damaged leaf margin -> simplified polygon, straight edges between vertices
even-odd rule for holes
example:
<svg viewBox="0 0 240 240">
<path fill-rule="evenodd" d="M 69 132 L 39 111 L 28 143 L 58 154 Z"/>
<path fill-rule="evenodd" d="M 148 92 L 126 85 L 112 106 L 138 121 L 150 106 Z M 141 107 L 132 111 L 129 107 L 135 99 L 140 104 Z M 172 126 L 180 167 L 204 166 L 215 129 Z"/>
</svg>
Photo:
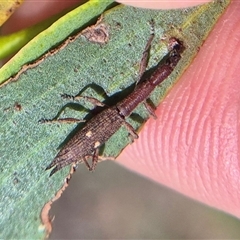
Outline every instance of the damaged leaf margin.
<svg viewBox="0 0 240 240">
<path fill-rule="evenodd" d="M 68 36 L 78 29 L 85 25 L 101 14 L 102 12 L 113 4 L 114 0 L 103 0 L 105 1 L 97 0 L 91 0 L 86 3 L 68 13 L 53 24 L 34 38 L 26 45 L 11 59 L 0 69 L 0 84 L 2 83 L 18 72 L 24 64 L 32 62 L 50 49 L 58 44 L 64 40 Z M 27 66 L 22 67 L 27 69 Z"/>
</svg>

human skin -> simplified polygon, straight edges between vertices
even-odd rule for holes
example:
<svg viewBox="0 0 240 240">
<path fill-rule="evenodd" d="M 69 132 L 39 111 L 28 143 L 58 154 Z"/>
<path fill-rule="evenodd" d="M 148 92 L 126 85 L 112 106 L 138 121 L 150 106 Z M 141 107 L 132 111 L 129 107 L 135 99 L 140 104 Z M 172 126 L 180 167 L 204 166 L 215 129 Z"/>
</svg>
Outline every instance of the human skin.
<svg viewBox="0 0 240 240">
<path fill-rule="evenodd" d="M 144 8 L 159 9 L 166 9 L 183 8 L 190 7 L 205 3 L 210 2 L 210 0 L 196 0 L 188 1 L 170 0 L 117 0 L 117 2 L 130 5 L 132 6 Z"/>
<path fill-rule="evenodd" d="M 146 123 L 139 135 L 139 139 L 127 147 L 118 158 L 117 162 L 134 171 L 171 188 L 185 195 L 240 218 L 240 189 L 239 185 L 240 173 L 239 154 L 240 142 L 239 138 L 240 114 L 240 83 L 239 79 L 240 53 L 240 1 L 233 1 L 213 29 L 192 63 L 156 110 L 157 120 L 151 119 Z M 38 1 L 38 9 L 42 10 L 41 3 L 45 6 L 45 11 L 35 12 L 31 19 L 33 23 L 40 21 L 54 13 L 46 11 L 47 5 L 55 3 L 54 14 L 59 8 L 62 9 L 75 2 L 61 1 L 61 5 L 56 1 Z M 22 21 L 23 15 L 15 15 L 4 27 L 3 32 L 17 31 L 16 22 L 22 22 L 21 28 L 29 24 L 29 19 Z M 157 9 L 166 7 L 166 2 L 155 1 Z M 31 5 L 33 1 L 26 1 L 19 11 L 23 11 Z M 174 1 L 174 7 L 183 7 L 184 2 Z M 143 1 L 131 1 L 131 5 L 145 2 Z M 185 7 L 192 4 L 185 1 Z"/>
<path fill-rule="evenodd" d="M 157 109 L 157 120 L 151 119 L 147 122 L 139 135 L 139 139 L 133 144 L 128 146 L 117 159 L 122 165 L 196 200 L 229 213 L 240 218 L 240 160 L 239 156 L 240 144 L 239 138 L 240 128 L 240 79 L 239 75 L 240 57 L 240 1 L 232 1 L 228 9 L 217 23 L 197 55 L 193 62 Z"/>
</svg>

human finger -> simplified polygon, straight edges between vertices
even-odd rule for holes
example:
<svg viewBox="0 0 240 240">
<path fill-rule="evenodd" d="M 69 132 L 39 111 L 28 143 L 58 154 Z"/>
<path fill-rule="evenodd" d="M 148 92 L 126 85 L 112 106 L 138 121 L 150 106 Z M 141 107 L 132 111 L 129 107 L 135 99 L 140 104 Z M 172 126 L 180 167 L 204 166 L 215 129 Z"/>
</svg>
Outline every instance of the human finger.
<svg viewBox="0 0 240 240">
<path fill-rule="evenodd" d="M 136 7 L 138 7 L 150 9 L 168 9 L 183 8 L 190 7 L 202 4 L 209 2 L 211 2 L 211 0 L 194 0 L 190 1 L 174 0 L 169 1 L 163 0 L 117 0 L 117 2 Z"/>
<path fill-rule="evenodd" d="M 233 1 L 230 5 L 205 42 L 194 61 L 158 108 L 156 112 L 158 120 L 150 119 L 140 133 L 139 138 L 134 144 L 128 146 L 118 158 L 118 162 L 130 169 L 206 204 L 240 217 L 240 190 L 239 186 L 240 172 L 239 144 L 240 130 L 240 93 L 239 69 L 240 63 L 240 17 L 239 13 L 240 7 L 240 1 Z"/>
</svg>

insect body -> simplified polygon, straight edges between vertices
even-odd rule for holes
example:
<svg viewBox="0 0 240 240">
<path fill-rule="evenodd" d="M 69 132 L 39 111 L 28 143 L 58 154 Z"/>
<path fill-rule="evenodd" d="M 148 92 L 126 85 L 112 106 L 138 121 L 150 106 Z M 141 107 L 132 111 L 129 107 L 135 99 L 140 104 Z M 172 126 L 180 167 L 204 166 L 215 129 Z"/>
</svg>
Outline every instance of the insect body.
<svg viewBox="0 0 240 240">
<path fill-rule="evenodd" d="M 99 147 L 103 144 L 123 125 L 126 127 L 130 134 L 131 138 L 137 138 L 138 136 L 132 126 L 128 123 L 125 120 L 139 104 L 147 99 L 156 86 L 169 76 L 181 58 L 180 54 L 183 49 L 183 46 L 181 42 L 174 38 L 174 43 L 164 63 L 158 66 L 151 76 L 146 80 L 138 84 L 133 92 L 131 93 L 125 98 L 114 106 L 105 109 L 88 121 L 84 127 L 77 132 L 74 136 L 60 151 L 52 162 L 46 169 L 55 168 L 51 171 L 50 176 L 65 166 L 72 163 L 85 162 L 89 169 L 93 170 L 97 163 L 98 159 Z M 90 156 L 92 159 L 92 166 L 90 167 L 87 160 Z M 150 43 L 148 43 L 144 53 L 148 50 Z M 141 62 L 145 61 L 146 55 L 145 53 Z M 151 109 L 145 104 L 148 110 Z M 149 112 L 153 115 L 153 110 Z M 150 41 L 152 41 L 151 37 Z"/>
</svg>

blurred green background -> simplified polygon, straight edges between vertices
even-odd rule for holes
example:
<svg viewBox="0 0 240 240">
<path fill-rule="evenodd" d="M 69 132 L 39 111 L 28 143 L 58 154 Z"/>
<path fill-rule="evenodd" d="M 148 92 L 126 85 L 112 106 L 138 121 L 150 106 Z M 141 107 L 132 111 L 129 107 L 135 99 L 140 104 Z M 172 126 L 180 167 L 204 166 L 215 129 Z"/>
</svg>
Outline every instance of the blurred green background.
<svg viewBox="0 0 240 240">
<path fill-rule="evenodd" d="M 221 212 L 210 208 L 151 181 L 127 170 L 114 162 L 108 161 L 99 164 L 94 173 L 89 172 L 84 165 L 80 165 L 70 181 L 70 185 L 59 200 L 54 203 L 49 216 L 55 216 L 53 223 L 53 231 L 49 239 L 197 239 L 240 239 L 240 222 L 239 220 Z"/>
</svg>

